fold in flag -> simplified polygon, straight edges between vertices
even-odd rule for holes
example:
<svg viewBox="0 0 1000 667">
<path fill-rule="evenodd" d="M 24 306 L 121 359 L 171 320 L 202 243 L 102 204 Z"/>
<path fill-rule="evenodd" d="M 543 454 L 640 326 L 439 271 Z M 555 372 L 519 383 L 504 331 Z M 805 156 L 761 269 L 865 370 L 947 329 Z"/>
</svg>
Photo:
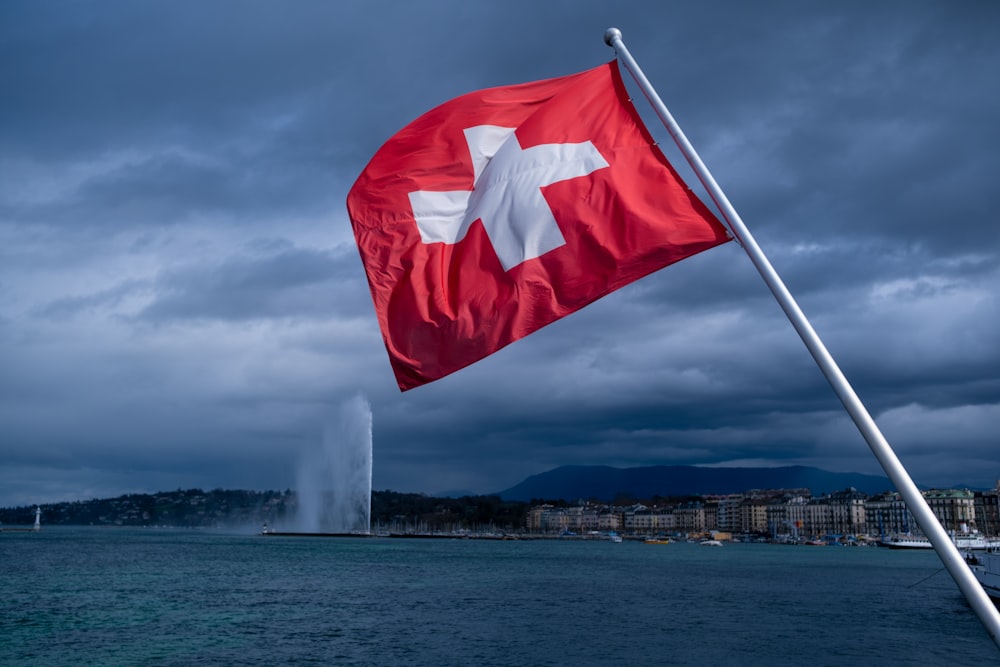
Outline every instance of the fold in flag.
<svg viewBox="0 0 1000 667">
<path fill-rule="evenodd" d="M 621 287 L 670 264 L 730 240 L 724 226 L 686 186 L 654 143 L 628 98 L 615 60 L 599 67 L 570 76 L 468 93 L 427 112 L 389 139 L 373 157 L 348 194 L 347 207 L 372 294 L 381 331 L 399 387 L 404 391 L 440 378 L 470 364 Z"/>
</svg>

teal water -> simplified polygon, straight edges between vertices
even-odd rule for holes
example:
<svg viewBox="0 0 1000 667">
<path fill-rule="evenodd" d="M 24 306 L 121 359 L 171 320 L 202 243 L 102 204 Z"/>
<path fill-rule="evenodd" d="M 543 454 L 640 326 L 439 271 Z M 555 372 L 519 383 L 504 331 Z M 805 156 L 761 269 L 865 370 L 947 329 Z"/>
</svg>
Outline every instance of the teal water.
<svg viewBox="0 0 1000 667">
<path fill-rule="evenodd" d="M 655 545 L 600 542 L 278 538 L 188 531 L 51 527 L 39 533 L 0 533 L 0 665 L 404 665 L 408 667 L 464 665 L 910 665 L 999 664 L 999 652 L 933 554 L 880 549 L 732 544 L 718 549 L 687 544 Z"/>
</svg>

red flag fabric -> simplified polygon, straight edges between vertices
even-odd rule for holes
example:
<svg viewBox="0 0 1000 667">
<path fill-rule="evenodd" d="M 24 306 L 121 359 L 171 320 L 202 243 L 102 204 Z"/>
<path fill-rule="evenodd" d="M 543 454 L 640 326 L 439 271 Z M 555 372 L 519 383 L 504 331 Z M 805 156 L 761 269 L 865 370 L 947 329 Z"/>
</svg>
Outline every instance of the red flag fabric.
<svg viewBox="0 0 1000 667">
<path fill-rule="evenodd" d="M 724 227 L 688 188 L 655 145 L 630 102 L 615 61 L 571 76 L 469 93 L 445 103 L 413 121 L 381 146 L 348 194 L 347 207 L 372 294 L 381 331 L 399 387 L 404 391 L 450 374 L 625 285 L 670 264 L 730 240 Z"/>
</svg>

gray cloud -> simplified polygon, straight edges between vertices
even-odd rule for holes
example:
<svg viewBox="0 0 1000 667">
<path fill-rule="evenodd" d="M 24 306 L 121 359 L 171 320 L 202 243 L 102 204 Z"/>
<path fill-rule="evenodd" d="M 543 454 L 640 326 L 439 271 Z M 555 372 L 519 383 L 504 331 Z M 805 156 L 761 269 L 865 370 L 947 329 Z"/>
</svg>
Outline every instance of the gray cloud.
<svg viewBox="0 0 1000 667">
<path fill-rule="evenodd" d="M 993 81 L 1000 57 L 995 31 L 1000 11 L 988 2 L 952 7 L 930 2 L 848 3 L 826 6 L 771 2 L 719 7 L 691 2 L 607 7 L 601 2 L 411 3 L 218 3 L 187 7 L 117 2 L 59 7 L 17 1 L 0 6 L 0 383 L 0 505 L 194 486 L 280 488 L 292 485 L 297 452 L 318 438 L 337 406 L 360 392 L 370 400 L 375 419 L 375 487 L 432 492 L 459 489 L 490 493 L 560 464 L 802 464 L 878 473 L 877 464 L 741 249 L 730 243 L 660 271 L 448 378 L 402 395 L 395 387 L 344 207 L 347 190 L 376 149 L 401 126 L 435 105 L 469 90 L 578 72 L 614 57 L 600 39 L 609 25 L 622 27 L 626 41 L 913 474 L 920 483 L 990 485 L 1000 474 L 996 453 L 1000 256 L 996 228 L 1000 92 Z M 636 100 L 655 138 L 691 183 L 690 173 L 634 87 Z"/>
<path fill-rule="evenodd" d="M 260 254 L 234 256 L 212 266 L 199 265 L 176 269 L 160 276 L 156 286 L 157 296 L 135 316 L 143 322 L 177 319 L 200 319 L 247 320 L 298 317 L 324 318 L 334 314 L 342 317 L 368 315 L 367 303 L 362 301 L 364 278 L 358 270 L 357 252 L 352 248 L 336 254 L 312 249 L 293 248 L 280 241 L 268 245 L 260 244 L 256 249 Z M 337 297 L 337 292 L 342 289 L 349 298 Z"/>
</svg>

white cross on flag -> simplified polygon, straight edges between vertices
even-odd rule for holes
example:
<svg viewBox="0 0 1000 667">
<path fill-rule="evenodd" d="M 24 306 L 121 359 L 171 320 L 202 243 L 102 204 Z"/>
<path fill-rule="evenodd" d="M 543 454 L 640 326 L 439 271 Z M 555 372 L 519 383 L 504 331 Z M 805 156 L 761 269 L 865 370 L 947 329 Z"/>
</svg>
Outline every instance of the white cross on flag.
<svg viewBox="0 0 1000 667">
<path fill-rule="evenodd" d="M 452 373 L 625 285 L 674 262 L 730 240 L 723 226 L 684 184 L 642 126 L 613 61 L 594 69 L 560 78 L 474 92 L 451 100 L 418 118 L 386 142 L 367 165 L 348 195 L 347 205 L 386 347 L 399 386 L 404 391 Z"/>
</svg>

